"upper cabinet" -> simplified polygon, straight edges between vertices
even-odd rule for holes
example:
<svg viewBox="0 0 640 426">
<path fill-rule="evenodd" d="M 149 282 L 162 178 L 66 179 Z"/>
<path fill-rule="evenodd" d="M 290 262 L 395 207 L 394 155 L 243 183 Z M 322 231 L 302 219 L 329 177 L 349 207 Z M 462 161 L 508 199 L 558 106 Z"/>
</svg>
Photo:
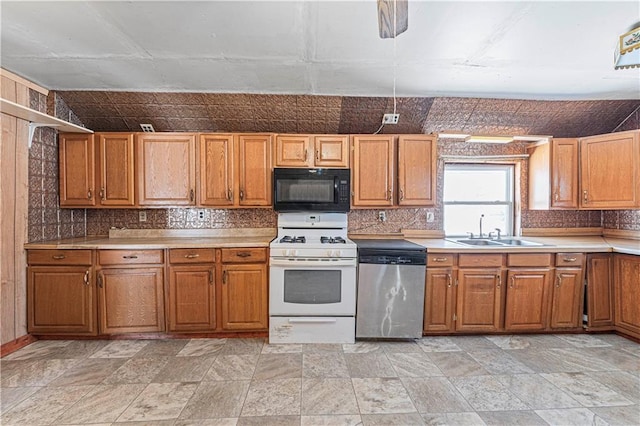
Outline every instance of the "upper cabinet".
<svg viewBox="0 0 640 426">
<path fill-rule="evenodd" d="M 92 207 L 96 205 L 95 182 L 95 154 L 94 135 L 80 134 L 75 134 L 60 134 L 59 141 L 59 177 L 60 191 L 59 195 L 61 207 Z"/>
<path fill-rule="evenodd" d="M 135 177 L 134 172 L 134 146 L 133 133 L 104 133 L 96 135 L 98 157 L 97 168 L 99 205 L 104 206 L 122 207 L 135 205 L 134 186 Z"/>
<path fill-rule="evenodd" d="M 424 206 L 435 205 L 436 196 L 436 137 L 429 135 L 358 135 L 352 137 L 352 179 L 353 197 L 352 206 L 357 207 Z"/>
<path fill-rule="evenodd" d="M 529 149 L 529 209 L 577 209 L 579 203 L 578 199 L 579 175 L 579 151 L 578 140 L 574 138 L 552 139 L 550 142 L 535 146 Z"/>
<path fill-rule="evenodd" d="M 313 167 L 336 168 L 349 168 L 348 135 L 276 135 L 274 151 L 274 167 Z"/>
<path fill-rule="evenodd" d="M 198 199 L 200 204 L 204 206 L 233 206 L 235 196 L 237 192 L 234 187 L 234 157 L 234 138 L 232 134 L 201 134 L 199 140 L 199 188 Z"/>
<path fill-rule="evenodd" d="M 136 135 L 136 142 L 138 190 L 138 202 L 140 206 L 192 206 L 196 204 L 195 196 L 196 182 L 195 140 L 197 135 L 190 133 L 150 133 Z"/>
<path fill-rule="evenodd" d="M 580 139 L 581 188 L 580 207 L 584 209 L 623 209 L 640 207 L 640 131 L 630 131 L 583 138 Z"/>
</svg>

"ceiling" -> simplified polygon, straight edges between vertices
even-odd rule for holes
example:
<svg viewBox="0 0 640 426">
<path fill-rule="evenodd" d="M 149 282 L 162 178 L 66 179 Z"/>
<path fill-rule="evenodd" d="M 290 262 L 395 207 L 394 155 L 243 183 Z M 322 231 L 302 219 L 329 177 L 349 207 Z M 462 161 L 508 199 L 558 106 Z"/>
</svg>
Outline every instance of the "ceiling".
<svg viewBox="0 0 640 426">
<path fill-rule="evenodd" d="M 613 69 L 613 52 L 617 37 L 640 19 L 640 1 L 515 1 L 497 2 L 425 1 L 409 0 L 409 30 L 395 39 L 379 39 L 375 0 L 358 1 L 171 1 L 159 2 L 137 1 L 118 2 L 80 1 L 55 2 L 1 1 L 1 66 L 52 90 L 80 91 L 84 90 L 221 93 L 288 94 L 391 97 L 395 73 L 397 95 L 407 97 L 463 97 L 544 100 L 640 100 L 640 69 L 618 70 Z"/>
</svg>

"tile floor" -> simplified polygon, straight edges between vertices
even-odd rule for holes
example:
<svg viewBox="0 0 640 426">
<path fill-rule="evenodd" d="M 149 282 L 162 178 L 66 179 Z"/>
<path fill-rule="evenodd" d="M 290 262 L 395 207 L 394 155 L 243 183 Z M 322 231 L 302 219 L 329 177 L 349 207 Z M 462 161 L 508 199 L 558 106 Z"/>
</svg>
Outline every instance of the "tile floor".
<svg viewBox="0 0 640 426">
<path fill-rule="evenodd" d="M 640 345 L 613 334 L 598 335 L 548 335 L 429 337 L 413 342 L 361 342 L 351 345 L 269 345 L 262 339 L 204 339 L 149 341 L 131 340 L 101 341 L 38 341 L 0 360 L 1 386 L 1 425 L 147 424 L 156 425 L 415 425 L 421 424 L 482 425 L 640 425 Z"/>
</svg>

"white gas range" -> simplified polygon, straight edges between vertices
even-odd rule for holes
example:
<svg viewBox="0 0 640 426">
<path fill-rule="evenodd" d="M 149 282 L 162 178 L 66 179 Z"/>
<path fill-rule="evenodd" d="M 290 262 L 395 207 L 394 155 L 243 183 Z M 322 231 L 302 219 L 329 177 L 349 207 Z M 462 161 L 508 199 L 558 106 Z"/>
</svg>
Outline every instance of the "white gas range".
<svg viewBox="0 0 640 426">
<path fill-rule="evenodd" d="M 270 316 L 269 343 L 353 343 L 355 338 L 357 244 L 347 238 L 347 213 L 279 213 L 278 218 L 278 235 L 270 245 Z"/>
</svg>

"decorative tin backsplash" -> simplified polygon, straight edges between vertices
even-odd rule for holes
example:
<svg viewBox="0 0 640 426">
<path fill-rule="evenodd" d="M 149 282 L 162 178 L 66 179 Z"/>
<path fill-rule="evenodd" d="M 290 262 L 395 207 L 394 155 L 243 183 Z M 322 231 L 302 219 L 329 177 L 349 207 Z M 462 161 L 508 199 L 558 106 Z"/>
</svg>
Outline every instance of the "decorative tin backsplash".
<svg viewBox="0 0 640 426">
<path fill-rule="evenodd" d="M 616 229 L 623 230 L 640 231 L 640 210 L 617 210 L 613 211 L 603 211 L 603 227 L 606 229 Z"/>
</svg>

